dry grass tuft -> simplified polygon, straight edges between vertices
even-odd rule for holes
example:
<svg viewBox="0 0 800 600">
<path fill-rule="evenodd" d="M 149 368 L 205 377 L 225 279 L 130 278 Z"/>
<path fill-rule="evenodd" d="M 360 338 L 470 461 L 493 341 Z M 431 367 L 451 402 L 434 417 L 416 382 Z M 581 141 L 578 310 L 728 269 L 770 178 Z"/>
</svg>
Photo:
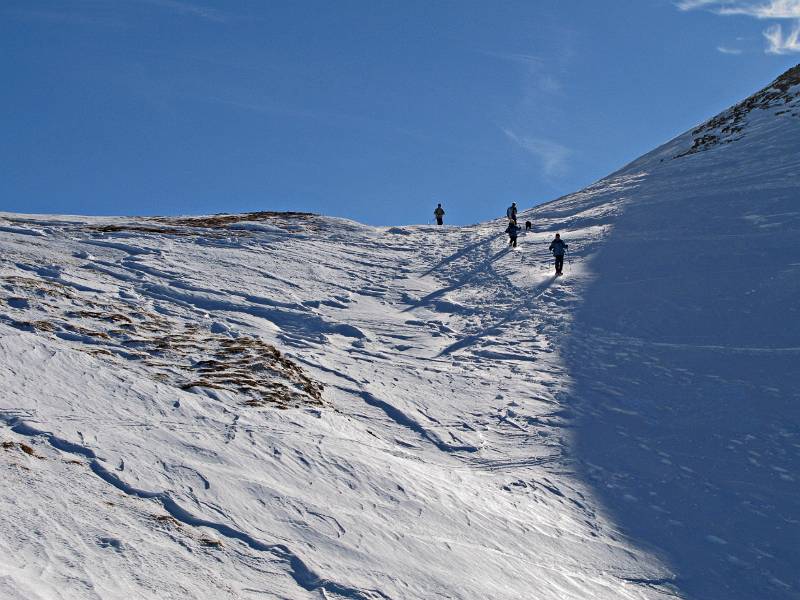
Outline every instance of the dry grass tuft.
<svg viewBox="0 0 800 600">
<path fill-rule="evenodd" d="M 26 291 L 38 296 L 49 296 L 58 298 L 71 299 L 75 298 L 73 291 L 68 287 L 62 284 L 45 279 L 19 276 L 9 276 L 4 278 L 5 288 Z"/>
<path fill-rule="evenodd" d="M 22 443 L 18 443 L 18 447 L 26 454 L 30 456 L 36 456 L 36 455 L 32 447 L 31 447 L 26 444 Z"/>
<path fill-rule="evenodd" d="M 305 229 L 316 230 L 322 229 L 314 213 L 298 212 L 258 211 L 249 213 L 233 214 L 222 214 L 198 217 L 155 217 L 142 219 L 142 223 L 98 225 L 87 226 L 86 230 L 101 233 L 112 233 L 131 232 L 161 235 L 184 236 L 199 235 L 194 229 L 210 230 L 201 234 L 218 237 L 227 236 L 247 236 L 252 234 L 245 230 L 229 230 L 229 226 L 244 222 L 268 222 L 278 228 L 290 230 L 292 226 L 302 222 Z"/>
<path fill-rule="evenodd" d="M 297 364 L 282 354 L 278 348 L 256 337 L 244 336 L 233 338 L 212 332 L 195 324 L 179 325 L 149 309 L 137 308 L 113 299 L 102 301 L 96 295 L 86 296 L 46 279 L 13 276 L 5 278 L 1 290 L 6 290 L 5 301 L 11 299 L 17 304 L 36 302 L 35 311 L 49 319 L 17 321 L 7 316 L 4 321 L 20 329 L 41 333 L 51 333 L 68 341 L 74 340 L 78 349 L 96 357 L 107 359 L 117 365 L 123 364 L 164 384 L 187 390 L 202 388 L 231 392 L 236 401 L 253 408 L 276 407 L 281 409 L 322 404 L 323 385 L 313 379 Z M 193 226 L 214 228 L 242 220 L 278 220 L 287 224 L 302 219 L 314 219 L 309 213 L 280 213 L 264 212 L 241 215 L 221 215 L 198 219 L 177 219 L 181 224 L 191 222 Z M 59 297 L 51 302 L 46 297 Z"/>
<path fill-rule="evenodd" d="M 157 522 L 165 524 L 169 526 L 177 528 L 181 528 L 183 524 L 176 519 L 170 515 L 152 515 L 153 519 Z"/>
<path fill-rule="evenodd" d="M 44 457 L 36 454 L 33 448 L 25 443 L 9 441 L 3 441 L 0 445 L 5 451 L 10 451 L 16 448 L 27 455 L 39 459 L 44 459 Z"/>
<path fill-rule="evenodd" d="M 259 211 L 250 213 L 234 214 L 224 214 L 202 217 L 174 218 L 162 218 L 162 222 L 189 227 L 215 229 L 224 228 L 230 225 L 242 222 L 263 222 L 268 221 L 279 227 L 302 221 L 306 223 L 316 216 L 312 213 L 300 212 Z"/>
<path fill-rule="evenodd" d="M 96 311 L 79 310 L 77 311 L 70 311 L 64 314 L 70 318 L 87 318 L 116 323 L 124 323 L 128 324 L 132 323 L 132 319 L 125 315 L 120 313 L 104 313 Z"/>
</svg>

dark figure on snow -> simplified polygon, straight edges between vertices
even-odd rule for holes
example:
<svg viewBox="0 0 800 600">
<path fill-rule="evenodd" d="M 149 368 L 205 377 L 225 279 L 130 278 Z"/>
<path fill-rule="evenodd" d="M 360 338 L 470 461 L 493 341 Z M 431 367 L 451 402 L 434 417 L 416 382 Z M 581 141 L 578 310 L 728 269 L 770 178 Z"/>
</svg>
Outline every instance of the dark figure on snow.
<svg viewBox="0 0 800 600">
<path fill-rule="evenodd" d="M 555 267 L 556 275 L 562 275 L 563 264 L 565 252 L 568 246 L 560 237 L 560 234 L 557 233 L 549 248 L 555 258 Z"/>
<path fill-rule="evenodd" d="M 511 206 L 507 210 L 507 216 L 510 222 L 516 224 L 517 220 L 517 209 L 516 204 L 514 201 Z"/>
<path fill-rule="evenodd" d="M 510 222 L 505 232 L 509 235 L 509 246 L 513 247 L 517 247 L 517 237 L 519 228 L 516 222 Z"/>
<path fill-rule="evenodd" d="M 434 211 L 434 214 L 436 218 L 436 221 L 437 225 L 443 225 L 443 217 L 445 213 L 445 212 L 440 203 L 439 203 Z"/>
<path fill-rule="evenodd" d="M 530 220 L 529 220 L 525 222 L 525 228 L 526 232 L 532 229 L 532 224 Z"/>
</svg>

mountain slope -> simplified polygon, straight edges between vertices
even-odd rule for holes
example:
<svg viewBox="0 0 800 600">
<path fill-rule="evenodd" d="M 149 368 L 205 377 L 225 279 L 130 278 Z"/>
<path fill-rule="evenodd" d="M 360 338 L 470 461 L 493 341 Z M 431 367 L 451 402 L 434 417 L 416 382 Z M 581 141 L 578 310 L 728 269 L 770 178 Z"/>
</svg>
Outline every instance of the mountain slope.
<svg viewBox="0 0 800 600">
<path fill-rule="evenodd" d="M 797 174 L 800 170 L 800 68 L 794 68 L 758 94 L 627 169 L 627 173 L 647 171 L 590 268 L 599 275 L 587 289 L 572 333 L 566 368 L 575 380 L 573 396 L 586 415 L 577 434 L 577 451 L 588 463 L 585 471 L 627 532 L 667 552 L 681 588 L 693 598 L 800 598 L 796 549 L 800 536 L 800 504 L 797 475 L 800 464 L 800 314 L 800 198 Z M 697 143 L 716 134 L 718 143 Z M 691 138 L 693 153 L 684 151 Z"/>
<path fill-rule="evenodd" d="M 734 137 L 724 113 L 585 190 L 523 213 L 535 223 L 516 251 L 507 249 L 501 221 L 460 228 L 374 228 L 314 215 L 265 213 L 181 219 L 118 219 L 3 215 L 0 323 L 0 467 L 5 485 L 0 488 L 0 594 L 10 598 L 212 597 L 217 598 L 796 598 L 800 587 L 796 574 L 798 433 L 797 390 L 798 184 L 798 87 L 792 71 L 770 87 L 781 92 L 737 110 Z M 556 230 L 571 244 L 565 277 L 554 280 L 546 247 Z"/>
<path fill-rule="evenodd" d="M 14 597 L 119 597 L 163 591 L 173 597 L 515 598 L 528 589 L 543 597 L 659 597 L 631 580 L 667 578 L 667 570 L 635 549 L 595 507 L 564 453 L 566 424 L 556 395 L 566 381 L 552 344 L 562 326 L 548 320 L 548 299 L 563 299 L 566 290 L 554 287 L 544 262 L 523 266 L 491 224 L 443 232 L 428 228 L 377 230 L 341 221 L 309 216 L 253 215 L 238 223 L 102 219 L 48 219 L 8 215 L 4 245 L 3 375 L 4 471 L 3 507 L 14 529 L 2 537 L 7 595 Z M 517 320 L 525 325 L 521 336 L 505 336 L 497 329 L 515 330 Z"/>
</svg>

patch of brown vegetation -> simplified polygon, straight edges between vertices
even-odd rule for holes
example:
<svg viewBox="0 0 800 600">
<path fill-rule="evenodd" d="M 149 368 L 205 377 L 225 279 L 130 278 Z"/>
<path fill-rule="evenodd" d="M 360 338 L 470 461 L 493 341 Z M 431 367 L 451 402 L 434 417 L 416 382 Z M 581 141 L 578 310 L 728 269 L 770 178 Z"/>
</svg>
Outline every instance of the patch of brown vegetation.
<svg viewBox="0 0 800 600">
<path fill-rule="evenodd" d="M 52 320 L 10 321 L 13 326 L 29 331 L 55 333 L 69 340 L 71 335 L 82 336 L 77 341 L 78 349 L 93 356 L 114 361 L 140 361 L 143 373 L 159 382 L 185 390 L 203 388 L 228 391 L 238 396 L 236 400 L 255 408 L 272 407 L 287 408 L 322 404 L 323 385 L 308 376 L 300 366 L 284 355 L 274 346 L 255 337 L 245 336 L 234 338 L 214 333 L 193 323 L 187 323 L 182 327 L 152 311 L 143 309 L 131 310 L 130 306 L 113 300 L 104 302 L 77 297 L 70 307 L 64 307 L 56 303 L 46 308 Z M 30 290 L 49 292 L 63 287 L 48 281 L 30 278 L 12 277 L 4 287 L 17 297 L 29 295 Z M 305 213 L 256 213 L 265 219 L 274 215 L 309 216 Z M 250 219 L 253 215 L 237 215 L 236 219 Z M 45 307 L 46 302 L 39 302 L 37 309 Z"/>
<path fill-rule="evenodd" d="M 282 409 L 310 404 L 322 405 L 323 385 L 309 378 L 301 368 L 283 355 L 277 348 L 256 338 L 242 337 L 234 339 L 224 337 L 206 336 L 204 345 L 213 357 L 194 361 L 190 367 L 200 376 L 179 386 L 183 389 L 202 387 L 232 391 L 247 397 L 243 404 L 254 407 L 274 406 Z"/>
<path fill-rule="evenodd" d="M 787 105 L 791 102 L 800 98 L 800 91 L 790 92 L 791 88 L 800 85 L 800 64 L 786 72 L 764 89 L 710 120 L 691 132 L 694 137 L 692 148 L 676 156 L 678 158 L 706 150 L 722 143 L 730 143 L 742 138 L 745 119 L 749 113 L 756 109 L 766 110 L 781 105 Z M 796 117 L 800 117 L 800 108 L 796 107 L 776 112 L 776 114 L 789 114 Z"/>
<path fill-rule="evenodd" d="M 217 237 L 234 235 L 239 236 L 251 235 L 247 230 L 219 231 L 227 229 L 231 225 L 243 222 L 269 222 L 279 228 L 285 229 L 302 221 L 305 229 L 319 230 L 320 226 L 314 218 L 318 216 L 313 213 L 290 211 L 285 212 L 277 211 L 258 211 L 249 213 L 231 214 L 222 214 L 194 217 L 152 217 L 143 219 L 144 223 L 115 224 L 86 226 L 87 230 L 99 233 L 111 233 L 130 232 L 177 236 L 197 236 L 197 232 L 186 228 L 212 230 L 202 235 L 211 235 Z M 146 222 L 158 224 L 153 225 Z"/>
<path fill-rule="evenodd" d="M 210 548 L 214 548 L 218 549 L 224 546 L 223 542 L 219 539 L 210 537 L 206 535 L 201 535 L 196 537 L 193 533 L 192 529 L 187 529 L 182 522 L 170 515 L 164 514 L 152 514 L 151 517 L 156 523 L 166 526 L 167 528 L 177 530 L 189 538 L 195 540 L 201 545 Z M 110 506 L 114 506 L 114 503 L 107 502 Z"/>
<path fill-rule="evenodd" d="M 20 450 L 27 455 L 39 459 L 44 459 L 44 457 L 39 455 L 35 453 L 34 449 L 30 446 L 24 443 L 20 442 L 7 441 L 3 441 L 0 445 L 4 450 L 9 451 L 16 449 Z"/>
<path fill-rule="evenodd" d="M 158 522 L 177 528 L 181 528 L 182 524 L 176 519 L 170 515 L 152 515 L 153 519 Z"/>
<path fill-rule="evenodd" d="M 103 348 L 86 348 L 81 350 L 93 356 L 115 356 L 113 352 Z"/>
<path fill-rule="evenodd" d="M 39 321 L 34 321 L 30 323 L 33 328 L 39 331 L 53 332 L 57 329 L 54 324 L 48 321 L 42 320 L 37 320 Z"/>
<path fill-rule="evenodd" d="M 68 323 L 62 324 L 62 329 L 79 335 L 106 340 L 111 340 L 110 336 L 106 333 L 101 331 L 96 331 L 79 326 Z"/>
<path fill-rule="evenodd" d="M 9 276 L 4 278 L 5 288 L 11 290 L 23 290 L 28 291 L 40 296 L 49 296 L 70 299 L 74 299 L 75 295 L 70 288 L 62 284 L 45 279 L 19 276 Z"/>
<path fill-rule="evenodd" d="M 272 406 L 282 408 L 322 404 L 323 385 L 308 376 L 301 367 L 285 356 L 274 346 L 254 337 L 244 336 L 236 338 L 213 334 L 193 323 L 176 330 L 174 324 L 153 313 L 138 312 L 125 315 L 125 328 L 108 326 L 108 314 L 123 314 L 109 307 L 106 311 L 72 311 L 69 315 L 90 320 L 102 331 L 66 324 L 64 329 L 95 338 L 101 347 L 93 349 L 96 354 L 115 353 L 131 360 L 140 360 L 149 367 L 149 375 L 160 382 L 173 385 L 182 389 L 203 388 L 229 391 L 244 396 L 244 404 L 254 407 Z"/>
<path fill-rule="evenodd" d="M 224 390 L 228 388 L 226 388 L 206 380 L 195 380 L 179 385 L 180 389 L 185 390 L 189 390 L 196 387 L 201 387 L 211 389 L 215 389 Z"/>
<path fill-rule="evenodd" d="M 254 221 L 273 221 L 277 227 L 290 222 L 307 221 L 316 216 L 312 213 L 299 212 L 258 211 L 249 213 L 233 214 L 220 214 L 211 216 L 178 218 L 162 218 L 164 222 L 190 227 L 215 229 L 224 228 L 236 223 Z"/>
<path fill-rule="evenodd" d="M 116 323 L 123 323 L 128 324 L 133 323 L 131 319 L 125 315 L 120 313 L 104 313 L 96 311 L 79 310 L 77 311 L 71 311 L 66 313 L 66 316 L 72 318 L 89 318 Z"/>
<path fill-rule="evenodd" d="M 57 329 L 51 322 L 42 320 L 37 321 L 9 320 L 8 323 L 12 326 L 18 329 L 35 332 L 39 331 L 44 332 L 53 332 Z"/>
</svg>

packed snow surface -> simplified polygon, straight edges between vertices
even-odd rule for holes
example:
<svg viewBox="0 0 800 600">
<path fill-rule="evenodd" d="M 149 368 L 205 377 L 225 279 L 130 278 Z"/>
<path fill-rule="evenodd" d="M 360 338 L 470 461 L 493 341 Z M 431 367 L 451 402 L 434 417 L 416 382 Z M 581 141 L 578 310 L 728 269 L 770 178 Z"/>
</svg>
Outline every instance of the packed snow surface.
<svg viewBox="0 0 800 600">
<path fill-rule="evenodd" d="M 504 219 L 467 227 L 374 227 L 302 213 L 259 213 L 191 218 L 90 218 L 0 214 L 0 599 L 166 598 L 537 599 L 784 599 L 800 597 L 800 367 L 800 126 L 797 85 L 793 84 L 735 114 L 691 131 L 581 192 L 519 214 L 534 225 L 509 249 Z M 564 276 L 555 279 L 547 247 L 557 231 L 570 246 Z"/>
</svg>

